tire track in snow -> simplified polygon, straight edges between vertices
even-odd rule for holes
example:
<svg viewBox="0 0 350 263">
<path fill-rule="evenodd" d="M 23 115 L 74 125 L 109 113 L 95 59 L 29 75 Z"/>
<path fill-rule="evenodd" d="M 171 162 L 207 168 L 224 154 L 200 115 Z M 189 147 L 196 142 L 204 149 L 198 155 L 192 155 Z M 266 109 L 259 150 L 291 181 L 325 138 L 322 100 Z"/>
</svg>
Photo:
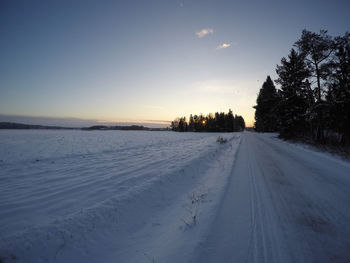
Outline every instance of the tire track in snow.
<svg viewBox="0 0 350 263">
<path fill-rule="evenodd" d="M 280 145 L 274 140 L 268 141 L 263 135 L 253 141 L 259 148 L 264 150 L 264 157 L 261 162 L 268 164 L 280 173 L 272 173 L 265 175 L 264 179 L 275 204 L 276 209 L 283 225 L 289 247 L 293 248 L 290 254 L 294 261 L 311 262 L 349 262 L 349 254 L 346 250 L 349 245 L 350 234 L 346 226 L 349 221 L 349 208 L 348 201 L 350 197 L 349 192 L 344 192 L 342 188 L 350 186 L 349 175 L 350 170 L 348 165 L 338 165 L 337 161 L 319 156 L 311 152 L 306 153 L 290 144 Z M 284 151 L 288 153 L 285 155 L 280 153 Z M 267 141 L 272 146 L 267 147 Z M 339 209 L 340 204 L 343 209 Z"/>
<path fill-rule="evenodd" d="M 333 159 L 326 155 L 298 148 L 292 145 L 272 138 L 268 135 L 252 133 L 244 133 L 229 185 L 216 219 L 205 242 L 198 246 L 197 257 L 193 262 L 326 262 L 350 262 L 350 230 L 349 226 L 350 218 L 350 175 L 350 164 Z"/>
</svg>

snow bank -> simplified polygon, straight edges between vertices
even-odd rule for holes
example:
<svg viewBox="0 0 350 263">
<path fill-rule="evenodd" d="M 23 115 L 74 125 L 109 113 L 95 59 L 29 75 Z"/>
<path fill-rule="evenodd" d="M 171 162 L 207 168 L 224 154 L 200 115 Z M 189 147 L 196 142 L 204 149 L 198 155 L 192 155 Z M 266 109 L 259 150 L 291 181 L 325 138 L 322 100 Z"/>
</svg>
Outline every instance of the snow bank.
<svg viewBox="0 0 350 263">
<path fill-rule="evenodd" d="M 240 134 L 219 134 L 230 140 L 222 145 L 216 142 L 218 134 L 158 132 L 88 131 L 0 131 L 0 258 L 5 262 L 100 262 L 183 262 L 189 259 L 196 245 L 203 240 L 209 224 L 211 223 L 232 168 L 236 151 L 240 142 Z"/>
</svg>

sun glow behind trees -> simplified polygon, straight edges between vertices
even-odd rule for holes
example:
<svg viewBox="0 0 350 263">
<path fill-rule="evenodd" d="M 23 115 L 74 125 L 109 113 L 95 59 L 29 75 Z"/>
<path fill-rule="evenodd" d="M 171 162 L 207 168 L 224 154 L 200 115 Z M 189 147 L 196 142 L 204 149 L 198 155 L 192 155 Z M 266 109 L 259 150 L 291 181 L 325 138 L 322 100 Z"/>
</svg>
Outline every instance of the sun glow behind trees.
<svg viewBox="0 0 350 263">
<path fill-rule="evenodd" d="M 243 131 L 245 128 L 245 122 L 242 116 L 234 115 L 230 109 L 227 114 L 223 112 L 216 112 L 215 115 L 210 113 L 205 116 L 203 114 L 197 115 L 190 115 L 188 123 L 186 117 L 178 118 L 171 122 L 171 126 L 172 130 L 182 132 L 188 132 L 186 131 L 195 132 L 232 132 Z"/>
</svg>

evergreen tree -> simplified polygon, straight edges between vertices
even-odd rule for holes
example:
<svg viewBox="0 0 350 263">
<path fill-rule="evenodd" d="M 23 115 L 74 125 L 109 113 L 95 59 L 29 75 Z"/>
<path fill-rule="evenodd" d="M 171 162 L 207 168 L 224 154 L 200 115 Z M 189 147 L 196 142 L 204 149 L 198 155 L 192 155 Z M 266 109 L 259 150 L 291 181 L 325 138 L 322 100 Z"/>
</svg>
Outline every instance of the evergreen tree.
<svg viewBox="0 0 350 263">
<path fill-rule="evenodd" d="M 185 117 L 180 118 L 176 118 L 171 124 L 172 130 L 180 132 L 192 131 L 199 132 L 224 132 L 243 131 L 245 128 L 245 124 L 244 120 L 242 116 L 236 116 L 234 117 L 231 109 L 230 108 L 227 114 L 223 112 L 220 113 L 216 112 L 215 116 L 210 113 L 206 116 L 200 114 L 199 116 L 190 114 L 189 123 L 187 123 Z"/>
<path fill-rule="evenodd" d="M 234 118 L 233 113 L 231 109 L 229 109 L 229 111 L 227 115 L 226 116 L 226 126 L 227 132 L 231 132 L 234 131 Z"/>
<path fill-rule="evenodd" d="M 269 75 L 267 78 L 259 92 L 257 100 L 257 105 L 253 107 L 256 109 L 255 114 L 255 129 L 260 132 L 273 132 L 278 130 L 278 120 L 277 111 L 278 95 L 274 84 Z"/>
<path fill-rule="evenodd" d="M 322 99 L 322 89 L 321 80 L 326 79 L 329 66 L 329 58 L 333 51 L 333 42 L 332 37 L 328 35 L 326 30 L 320 30 L 320 33 L 316 33 L 305 30 L 303 30 L 301 38 L 294 44 L 298 49 L 300 53 L 304 55 L 306 64 L 309 70 L 316 79 L 317 87 L 316 86 L 317 100 L 319 103 Z"/>
<path fill-rule="evenodd" d="M 181 117 L 183 118 L 180 118 L 178 125 L 178 131 L 182 132 L 186 132 L 187 130 L 187 126 L 186 117 Z"/>
<path fill-rule="evenodd" d="M 198 124 L 199 128 L 199 131 L 205 131 L 206 124 L 206 120 L 202 113 L 199 115 L 199 120 L 198 118 L 199 122 Z"/>
<path fill-rule="evenodd" d="M 235 115 L 234 120 L 234 130 L 232 130 L 236 132 L 239 131 L 243 131 L 245 128 L 245 122 L 242 116 Z"/>
<path fill-rule="evenodd" d="M 338 132 L 342 135 L 341 142 L 343 144 L 350 144 L 350 33 L 348 32 L 342 37 L 337 37 L 335 40 L 335 51 L 331 65 L 331 73 L 329 79 L 329 91 L 327 96 L 327 100 L 329 107 L 329 118 L 328 123 L 332 126 L 329 128 Z"/>
<path fill-rule="evenodd" d="M 309 71 L 305 63 L 305 58 L 303 54 L 298 54 L 293 48 L 287 58 L 282 58 L 281 65 L 277 65 L 276 73 L 277 73 L 279 77 L 275 82 L 281 85 L 280 98 L 278 105 L 278 113 L 280 129 L 280 136 L 287 138 L 303 135 L 307 130 L 306 112 L 312 102 L 309 99 L 310 95 L 309 91 L 309 83 L 307 79 L 310 75 Z"/>
<path fill-rule="evenodd" d="M 326 84 L 320 81 L 327 79 L 329 71 L 329 60 L 332 53 L 334 47 L 332 38 L 328 35 L 326 30 L 320 30 L 320 33 L 316 33 L 305 30 L 303 30 L 301 38 L 294 44 L 298 49 L 305 57 L 305 61 L 311 73 L 311 76 L 316 79 L 317 87 L 315 88 L 317 101 L 313 106 L 312 113 L 312 121 L 316 129 L 316 140 L 320 142 L 324 142 L 324 120 L 327 114 L 328 106 L 324 101 L 323 96 L 323 91 L 322 87 Z"/>
<path fill-rule="evenodd" d="M 179 118 L 176 118 L 175 120 L 171 122 L 171 126 L 170 124 L 172 130 L 174 131 L 178 131 L 179 122 Z"/>
<path fill-rule="evenodd" d="M 207 115 L 206 119 L 206 123 L 207 131 L 212 132 L 214 132 L 216 130 L 216 126 L 215 117 L 214 118 L 213 113 L 212 115 L 211 113 Z"/>
<path fill-rule="evenodd" d="M 194 131 L 194 119 L 192 114 L 190 114 L 189 123 L 188 127 L 188 131 Z"/>
<path fill-rule="evenodd" d="M 224 112 L 220 112 L 219 115 L 218 124 L 220 131 L 225 132 L 225 114 Z"/>
</svg>

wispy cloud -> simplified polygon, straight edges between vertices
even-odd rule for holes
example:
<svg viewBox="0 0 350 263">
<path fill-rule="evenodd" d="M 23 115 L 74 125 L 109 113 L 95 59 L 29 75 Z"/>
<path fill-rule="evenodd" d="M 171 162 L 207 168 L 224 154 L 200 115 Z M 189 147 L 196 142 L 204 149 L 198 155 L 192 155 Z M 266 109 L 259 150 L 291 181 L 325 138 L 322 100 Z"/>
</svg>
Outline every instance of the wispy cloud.
<svg viewBox="0 0 350 263">
<path fill-rule="evenodd" d="M 142 108 L 154 110 L 163 110 L 164 108 L 164 107 L 153 105 L 141 105 Z"/>
<path fill-rule="evenodd" d="M 197 37 L 200 38 L 201 38 L 209 34 L 213 34 L 214 32 L 214 30 L 210 28 L 205 28 L 207 29 L 203 29 L 197 32 L 196 33 Z"/>
<path fill-rule="evenodd" d="M 231 44 L 229 43 L 224 43 L 218 46 L 217 47 L 216 49 L 219 50 L 227 48 L 231 46 Z"/>
<path fill-rule="evenodd" d="M 208 80 L 206 81 L 202 81 L 194 83 L 191 85 L 191 89 L 195 92 L 204 93 L 217 94 L 221 94 L 225 95 L 229 94 L 233 94 L 235 89 L 235 82 L 227 80 Z"/>
<path fill-rule="evenodd" d="M 145 123 L 150 123 L 159 124 L 163 124 L 170 125 L 171 121 L 163 120 L 144 120 Z"/>
<path fill-rule="evenodd" d="M 232 95 L 236 95 L 240 94 L 240 96 L 248 91 L 252 90 L 252 94 L 249 93 L 250 96 L 255 97 L 256 89 L 255 90 L 256 84 L 256 80 L 244 81 L 240 80 L 226 79 L 207 79 L 209 80 L 195 82 L 188 86 L 190 90 L 196 93 L 199 92 L 199 93 L 218 94 L 227 95 L 231 94 Z"/>
</svg>

